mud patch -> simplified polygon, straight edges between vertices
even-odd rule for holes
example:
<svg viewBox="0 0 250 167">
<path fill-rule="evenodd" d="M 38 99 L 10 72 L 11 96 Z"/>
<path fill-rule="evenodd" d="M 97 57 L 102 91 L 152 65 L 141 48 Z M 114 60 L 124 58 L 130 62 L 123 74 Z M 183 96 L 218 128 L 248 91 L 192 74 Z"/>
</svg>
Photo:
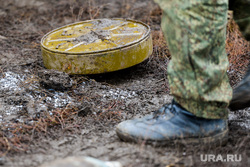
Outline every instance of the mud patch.
<svg viewBox="0 0 250 167">
<path fill-rule="evenodd" d="M 71 79 L 67 73 L 62 72 L 54 70 L 40 70 L 38 73 L 39 80 L 40 84 L 41 84 L 47 89 L 53 89 L 59 91 L 63 91 L 67 90 L 71 88 L 73 84 L 73 80 Z"/>
</svg>

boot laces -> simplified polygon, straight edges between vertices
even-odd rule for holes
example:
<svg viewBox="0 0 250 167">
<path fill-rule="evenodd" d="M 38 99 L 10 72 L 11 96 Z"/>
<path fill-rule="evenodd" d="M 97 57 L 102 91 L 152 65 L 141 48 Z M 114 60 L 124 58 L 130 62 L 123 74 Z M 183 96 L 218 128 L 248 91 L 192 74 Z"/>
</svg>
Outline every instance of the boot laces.
<svg viewBox="0 0 250 167">
<path fill-rule="evenodd" d="M 160 118 L 158 117 L 166 114 L 170 111 L 173 115 L 174 114 L 176 113 L 176 112 L 173 106 L 174 105 L 174 101 L 172 101 L 171 104 L 165 104 L 161 109 L 154 111 L 153 115 L 153 119 L 155 119 Z"/>
</svg>

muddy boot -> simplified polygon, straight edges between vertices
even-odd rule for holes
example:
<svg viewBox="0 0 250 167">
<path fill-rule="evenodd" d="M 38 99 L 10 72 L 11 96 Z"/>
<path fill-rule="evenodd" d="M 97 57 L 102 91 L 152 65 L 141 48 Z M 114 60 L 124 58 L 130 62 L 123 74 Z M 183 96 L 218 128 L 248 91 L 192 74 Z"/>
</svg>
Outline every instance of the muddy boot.
<svg viewBox="0 0 250 167">
<path fill-rule="evenodd" d="M 248 67 L 248 70 L 245 76 L 241 82 L 239 84 L 234 90 L 233 93 L 233 97 L 231 101 L 229 106 L 230 110 L 235 111 L 233 110 L 238 110 L 243 109 L 247 107 L 250 107 L 250 64 Z"/>
<path fill-rule="evenodd" d="M 227 141 L 228 129 L 227 120 L 219 119 L 209 119 L 199 118 L 187 111 L 175 102 L 173 100 L 172 104 L 166 105 L 152 115 L 137 119 L 125 121 L 119 124 L 116 129 L 117 134 L 120 139 L 124 141 L 141 142 L 152 143 L 158 145 L 167 145 L 172 143 L 191 144 L 208 144 L 224 145 Z"/>
</svg>

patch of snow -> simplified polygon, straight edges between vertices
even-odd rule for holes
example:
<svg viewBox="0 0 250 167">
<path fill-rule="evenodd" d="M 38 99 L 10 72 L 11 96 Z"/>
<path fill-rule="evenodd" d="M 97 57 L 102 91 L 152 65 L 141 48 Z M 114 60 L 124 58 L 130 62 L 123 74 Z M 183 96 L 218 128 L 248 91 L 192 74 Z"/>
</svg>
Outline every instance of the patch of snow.
<svg viewBox="0 0 250 167">
<path fill-rule="evenodd" d="M 4 77 L 0 79 L 0 91 L 13 91 L 22 90 L 22 89 L 19 85 L 21 80 L 22 83 L 24 80 L 24 76 L 21 76 L 12 72 L 6 72 L 4 73 L 3 74 Z"/>
<path fill-rule="evenodd" d="M 60 108 L 64 107 L 68 104 L 74 100 L 66 93 L 54 91 L 48 91 L 43 89 L 40 85 L 38 81 L 34 79 L 34 76 L 29 76 L 30 80 L 25 74 L 23 75 L 11 72 L 4 72 L 0 77 L 0 94 L 3 94 L 0 97 L 0 122 L 2 122 L 6 116 L 14 115 L 26 110 L 30 114 L 34 114 L 38 113 L 43 110 L 53 113 L 48 110 L 52 110 L 56 108 Z M 20 97 L 21 95 L 21 100 L 27 101 L 26 105 L 21 102 L 20 104 L 10 104 L 6 102 L 6 97 L 9 96 L 12 101 L 11 96 L 16 97 L 18 93 Z M 30 83 L 26 83 L 27 78 L 27 80 Z"/>
<path fill-rule="evenodd" d="M 139 95 L 134 91 L 131 91 L 123 90 L 119 88 L 115 89 L 106 90 L 102 91 L 103 97 L 104 98 L 122 99 L 130 99 L 135 97 Z"/>
<path fill-rule="evenodd" d="M 235 122 L 235 123 L 243 128 L 248 129 L 246 130 L 250 130 L 250 111 L 249 113 L 250 108 L 243 110 L 239 110 L 235 112 L 231 112 L 229 115 L 229 121 Z"/>
</svg>

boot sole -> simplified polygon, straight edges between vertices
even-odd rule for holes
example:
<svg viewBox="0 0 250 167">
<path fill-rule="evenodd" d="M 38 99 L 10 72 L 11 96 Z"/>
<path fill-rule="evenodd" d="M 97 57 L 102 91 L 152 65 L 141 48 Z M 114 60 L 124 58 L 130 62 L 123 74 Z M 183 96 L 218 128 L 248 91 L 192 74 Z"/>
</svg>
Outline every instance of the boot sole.
<svg viewBox="0 0 250 167">
<path fill-rule="evenodd" d="M 170 140 L 166 139 L 167 140 L 160 140 L 158 141 L 146 139 L 138 139 L 138 137 L 127 135 L 118 130 L 116 130 L 118 137 L 123 141 L 139 143 L 151 144 L 155 146 L 164 146 L 180 144 L 183 145 L 193 145 L 220 146 L 224 146 L 227 144 L 228 138 L 228 129 L 224 130 L 224 131 L 213 136 L 204 137 L 190 138 L 186 138 Z M 210 145 L 207 145 L 208 144 Z"/>
</svg>

